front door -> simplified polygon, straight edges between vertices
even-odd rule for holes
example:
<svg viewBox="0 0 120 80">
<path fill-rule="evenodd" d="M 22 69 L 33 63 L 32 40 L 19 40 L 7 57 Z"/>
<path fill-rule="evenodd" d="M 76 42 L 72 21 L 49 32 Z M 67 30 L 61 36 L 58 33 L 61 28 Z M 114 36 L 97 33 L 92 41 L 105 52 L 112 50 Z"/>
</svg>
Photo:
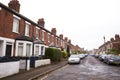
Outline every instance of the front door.
<svg viewBox="0 0 120 80">
<path fill-rule="evenodd" d="M 12 49 L 12 45 L 6 45 L 6 56 L 11 56 Z"/>
</svg>

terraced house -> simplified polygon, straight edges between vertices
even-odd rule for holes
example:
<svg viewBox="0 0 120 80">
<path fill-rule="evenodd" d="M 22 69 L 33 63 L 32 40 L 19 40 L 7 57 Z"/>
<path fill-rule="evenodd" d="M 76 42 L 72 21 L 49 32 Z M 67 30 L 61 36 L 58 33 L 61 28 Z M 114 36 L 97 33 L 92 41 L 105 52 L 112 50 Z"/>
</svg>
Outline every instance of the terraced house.
<svg viewBox="0 0 120 80">
<path fill-rule="evenodd" d="M 64 50 L 66 50 L 68 46 L 70 48 L 70 52 L 73 52 L 71 51 L 75 50 L 75 46 L 72 44 L 71 46 L 71 41 L 69 41 L 67 37 L 63 38 L 63 34 L 61 34 L 58 36 L 56 35 L 57 31 L 56 28 L 52 28 L 51 31 L 46 30 L 44 25 L 45 23 L 44 18 L 38 19 L 38 22 L 36 23 L 24 16 L 19 13 L 20 9 L 20 4 L 18 0 L 12 0 L 8 3 L 8 7 L 1 3 L 0 4 L 0 56 L 17 56 L 26 57 L 37 56 L 44 55 L 45 53 L 45 48 L 48 47 L 55 47 Z"/>
<path fill-rule="evenodd" d="M 18 0 L 10 0 L 10 1 L 7 6 L 1 3 L 0 3 L 0 69 L 1 73 L 0 74 L 0 78 L 14 74 L 19 72 L 19 69 L 23 69 L 30 70 L 30 69 L 32 62 L 31 57 L 38 57 L 42 59 L 41 57 L 45 55 L 45 49 L 49 47 L 58 48 L 58 49 L 66 51 L 69 47 L 69 52 L 71 53 L 76 50 L 75 46 L 71 43 L 71 40 L 67 40 L 69 39 L 66 37 L 64 38 L 63 34 L 57 35 L 57 31 L 56 28 L 52 28 L 51 31 L 45 29 L 45 23 L 44 18 L 40 18 L 37 23 L 31 20 L 23 15 L 19 13 L 20 9 L 20 4 Z M 13 58 L 19 57 L 20 60 L 17 61 L 19 62 L 9 61 L 11 63 L 5 63 L 4 60 L 3 61 L 3 63 L 1 60 L 3 59 L 5 58 L 5 60 L 7 56 L 7 59 L 12 57 Z M 36 63 L 34 61 L 34 66 L 35 68 L 37 63 L 37 66 L 42 65 L 43 62 L 40 62 L 40 61 Z M 48 62 L 49 64 L 49 60 L 45 60 Z"/>
<path fill-rule="evenodd" d="M 120 54 L 119 52 L 120 46 L 120 39 L 119 34 L 115 34 L 114 38 L 111 38 L 110 41 L 105 42 L 103 45 L 101 45 L 97 51 L 98 54 L 108 53 L 111 49 L 113 49 L 118 52 L 114 53 L 115 54 Z"/>
</svg>

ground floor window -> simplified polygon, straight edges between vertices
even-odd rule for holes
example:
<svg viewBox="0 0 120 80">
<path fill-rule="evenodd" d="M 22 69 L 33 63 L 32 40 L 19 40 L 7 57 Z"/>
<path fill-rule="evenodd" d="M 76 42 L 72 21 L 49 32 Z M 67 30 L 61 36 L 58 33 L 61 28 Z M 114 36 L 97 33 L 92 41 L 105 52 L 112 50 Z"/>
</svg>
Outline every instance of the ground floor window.
<svg viewBox="0 0 120 80">
<path fill-rule="evenodd" d="M 45 46 L 40 44 L 35 44 L 34 47 L 34 56 L 39 56 L 44 55 L 45 50 Z"/>
<path fill-rule="evenodd" d="M 39 56 L 39 46 L 36 46 L 35 49 L 35 56 Z"/>
<path fill-rule="evenodd" d="M 41 46 L 41 55 L 44 55 L 44 46 Z"/>
<path fill-rule="evenodd" d="M 26 46 L 26 56 L 28 56 L 29 57 L 31 52 L 30 48 L 31 50 L 31 46 L 32 45 L 28 44 Z"/>
<path fill-rule="evenodd" d="M 12 54 L 12 43 L 8 42 L 6 44 L 6 48 L 5 55 L 8 56 L 12 56 L 11 52 Z"/>
<path fill-rule="evenodd" d="M 32 55 L 32 42 L 26 41 L 18 41 L 17 39 L 16 44 L 16 56 L 27 57 L 33 56 Z"/>
<path fill-rule="evenodd" d="M 22 56 L 23 54 L 23 43 L 19 43 L 18 48 L 18 56 Z"/>
<path fill-rule="evenodd" d="M 14 39 L 4 38 L 5 37 L 0 37 L 0 57 L 5 56 L 13 56 L 13 52 L 14 48 L 13 50 L 14 46 Z"/>
</svg>

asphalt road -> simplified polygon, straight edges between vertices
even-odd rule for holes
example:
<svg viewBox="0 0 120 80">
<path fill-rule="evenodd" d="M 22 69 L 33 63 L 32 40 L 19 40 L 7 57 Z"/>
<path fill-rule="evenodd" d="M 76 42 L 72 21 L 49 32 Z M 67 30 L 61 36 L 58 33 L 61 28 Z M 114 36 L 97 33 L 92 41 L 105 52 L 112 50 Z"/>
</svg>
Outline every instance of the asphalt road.
<svg viewBox="0 0 120 80">
<path fill-rule="evenodd" d="M 57 70 L 49 74 L 47 74 L 39 78 L 38 80 L 120 80 L 120 66 L 110 65 L 108 65 L 91 56 L 90 56 L 86 57 L 86 58 L 82 60 L 80 64 L 75 64 L 69 65 L 69 64 L 65 66 L 64 67 Z"/>
</svg>

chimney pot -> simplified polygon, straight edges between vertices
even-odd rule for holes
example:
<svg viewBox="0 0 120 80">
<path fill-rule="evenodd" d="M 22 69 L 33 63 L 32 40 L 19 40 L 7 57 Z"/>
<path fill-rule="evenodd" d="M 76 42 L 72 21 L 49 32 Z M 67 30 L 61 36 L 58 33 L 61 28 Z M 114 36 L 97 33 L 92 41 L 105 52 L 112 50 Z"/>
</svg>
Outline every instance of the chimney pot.
<svg viewBox="0 0 120 80">
<path fill-rule="evenodd" d="M 59 36 L 62 40 L 63 38 L 63 34 L 60 34 Z"/>
<path fill-rule="evenodd" d="M 20 5 L 18 0 L 11 0 L 8 4 L 10 8 L 15 10 L 15 11 L 19 12 L 20 8 Z"/>
<path fill-rule="evenodd" d="M 114 38 L 111 38 L 111 42 L 115 41 L 114 40 Z"/>
<path fill-rule="evenodd" d="M 68 39 L 69 38 L 65 37 L 65 41 L 68 41 Z"/>
<path fill-rule="evenodd" d="M 56 28 L 52 28 L 51 32 L 55 35 L 56 35 Z"/>
<path fill-rule="evenodd" d="M 119 35 L 117 33 L 115 36 L 115 40 L 119 40 Z"/>
<path fill-rule="evenodd" d="M 45 24 L 44 19 L 45 18 L 40 18 L 42 19 L 38 19 L 38 24 L 43 27 L 44 27 Z"/>
</svg>

